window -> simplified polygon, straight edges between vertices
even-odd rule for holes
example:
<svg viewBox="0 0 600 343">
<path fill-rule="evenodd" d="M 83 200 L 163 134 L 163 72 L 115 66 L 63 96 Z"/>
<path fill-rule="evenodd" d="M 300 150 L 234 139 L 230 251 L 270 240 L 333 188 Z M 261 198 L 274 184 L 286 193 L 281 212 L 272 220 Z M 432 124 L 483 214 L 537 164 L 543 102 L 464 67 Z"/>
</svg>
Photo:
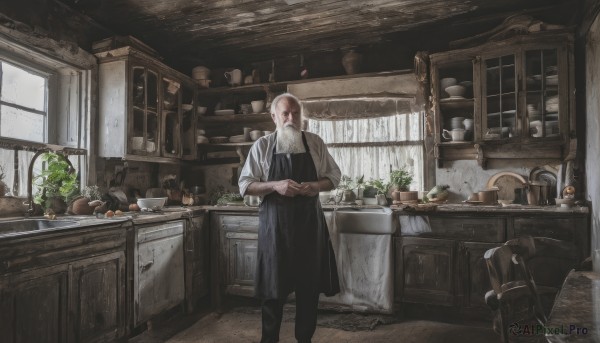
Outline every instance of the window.
<svg viewBox="0 0 600 343">
<path fill-rule="evenodd" d="M 36 142 L 46 142 L 47 135 L 46 133 L 48 113 L 48 76 L 36 71 L 17 66 L 0 59 L 0 136 L 7 138 L 13 138 Z"/>
<path fill-rule="evenodd" d="M 365 181 L 379 178 L 389 181 L 390 170 L 405 167 L 413 173 L 414 177 L 411 186 L 411 190 L 423 190 L 424 151 L 423 144 L 423 113 L 411 113 L 380 117 L 372 117 L 363 119 L 323 120 L 309 119 L 307 130 L 317 134 L 325 141 L 331 154 L 338 164 L 343 174 L 355 179 L 363 174 Z"/>
<path fill-rule="evenodd" d="M 90 177 L 88 151 L 91 143 L 90 128 L 90 110 L 93 106 L 91 92 L 93 87 L 92 72 L 97 63 L 94 56 L 82 50 L 65 49 L 53 40 L 44 43 L 53 48 L 45 49 L 38 46 L 31 48 L 30 43 L 21 41 L 19 37 L 7 37 L 0 37 L 0 164 L 3 181 L 9 190 L 4 195 L 23 196 L 27 195 L 27 170 L 35 151 L 57 148 L 67 154 L 80 174 L 80 180 L 86 184 L 89 176 L 92 180 L 95 174 Z M 41 170 L 41 164 L 36 162 L 34 169 L 34 176 Z"/>
</svg>

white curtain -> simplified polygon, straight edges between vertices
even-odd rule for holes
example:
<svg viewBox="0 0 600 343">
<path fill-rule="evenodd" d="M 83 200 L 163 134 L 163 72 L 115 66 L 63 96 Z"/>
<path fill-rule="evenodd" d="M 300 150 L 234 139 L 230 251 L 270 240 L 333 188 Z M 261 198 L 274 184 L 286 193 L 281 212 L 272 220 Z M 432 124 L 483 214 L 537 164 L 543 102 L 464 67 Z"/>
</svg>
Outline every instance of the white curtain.
<svg viewBox="0 0 600 343">
<path fill-rule="evenodd" d="M 368 146 L 330 146 L 329 150 L 341 169 L 343 175 L 347 175 L 354 179 L 363 175 L 365 180 L 380 178 L 389 181 L 390 169 L 407 168 L 414 176 L 411 190 L 423 190 L 423 112 L 391 116 L 360 119 L 334 120 L 309 120 L 307 130 L 317 134 L 328 144 L 335 143 L 369 143 Z"/>
</svg>

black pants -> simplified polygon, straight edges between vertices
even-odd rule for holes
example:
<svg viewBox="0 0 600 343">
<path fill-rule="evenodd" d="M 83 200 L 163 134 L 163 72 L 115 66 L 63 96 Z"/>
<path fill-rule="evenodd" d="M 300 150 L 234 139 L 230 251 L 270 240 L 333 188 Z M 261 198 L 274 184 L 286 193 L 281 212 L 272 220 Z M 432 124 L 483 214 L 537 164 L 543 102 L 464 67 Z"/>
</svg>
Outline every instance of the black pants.
<svg viewBox="0 0 600 343">
<path fill-rule="evenodd" d="M 319 296 L 311 293 L 304 292 L 300 290 L 296 290 L 296 309 L 295 332 L 295 337 L 299 343 L 310 343 L 316 328 L 318 301 Z M 279 334 L 283 313 L 283 307 L 286 299 L 264 299 L 262 305 L 262 336 L 261 343 L 274 343 L 279 341 Z"/>
</svg>

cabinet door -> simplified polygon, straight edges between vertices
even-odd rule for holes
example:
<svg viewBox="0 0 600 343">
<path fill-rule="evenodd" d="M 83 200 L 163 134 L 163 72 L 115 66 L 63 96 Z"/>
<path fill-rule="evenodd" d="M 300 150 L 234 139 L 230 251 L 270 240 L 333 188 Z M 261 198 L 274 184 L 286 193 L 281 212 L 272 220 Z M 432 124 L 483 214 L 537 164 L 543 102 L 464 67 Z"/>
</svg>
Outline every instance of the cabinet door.
<svg viewBox="0 0 600 343">
<path fill-rule="evenodd" d="M 209 241 L 208 230 L 205 224 L 205 216 L 202 215 L 191 218 L 188 222 L 186 229 L 185 243 L 186 283 L 187 310 L 191 312 L 195 309 L 199 299 L 208 294 L 209 268 Z"/>
<path fill-rule="evenodd" d="M 397 287 L 399 283 L 402 288 L 396 288 L 396 294 L 401 296 L 402 301 L 408 302 L 425 303 L 440 305 L 454 305 L 455 263 L 455 242 L 450 240 L 406 237 L 402 237 L 396 241 L 396 263 Z"/>
<path fill-rule="evenodd" d="M 70 334 L 74 335 L 68 341 L 77 342 L 111 341 L 125 336 L 126 332 L 126 285 L 125 252 L 122 251 L 74 262 L 71 266 L 72 270 L 71 291 L 71 301 Z"/>
<path fill-rule="evenodd" d="M 3 342 L 15 343 L 20 342 L 30 342 L 34 343 L 45 342 L 51 343 L 58 342 L 67 342 L 67 304 L 68 264 L 43 268 L 27 272 L 0 277 L 0 333 Z"/>
<path fill-rule="evenodd" d="M 162 97 L 163 101 L 162 108 L 162 123 L 161 127 L 162 133 L 162 155 L 168 157 L 180 157 L 181 149 L 181 119 L 179 110 L 180 104 L 181 83 L 172 79 L 167 78 L 163 78 L 161 87 L 162 91 Z"/>
<path fill-rule="evenodd" d="M 228 252 L 227 260 L 228 278 L 226 284 L 226 293 L 249 296 L 254 296 L 254 289 L 257 258 L 257 249 L 258 235 L 254 233 L 227 232 L 225 236 L 227 240 Z"/>
<path fill-rule="evenodd" d="M 136 302 L 134 306 L 136 319 L 134 323 L 138 324 L 165 310 L 169 309 L 183 302 L 185 292 L 184 285 L 183 240 L 183 226 L 178 222 L 143 228 L 144 232 L 138 232 L 137 256 L 136 287 Z"/>
<path fill-rule="evenodd" d="M 460 268 L 459 273 L 461 277 L 461 288 L 464 306 L 468 308 L 478 308 L 487 309 L 488 307 L 484 300 L 485 293 L 491 289 L 487 267 L 483 257 L 486 251 L 492 248 L 499 246 L 500 244 L 472 242 L 464 242 L 460 244 Z"/>
<path fill-rule="evenodd" d="M 196 104 L 193 87 L 183 83 L 182 92 L 182 102 L 181 109 L 182 113 L 181 136 L 182 158 L 187 160 L 196 159 L 196 145 L 197 141 L 196 124 Z"/>
<path fill-rule="evenodd" d="M 526 107 L 528 136 L 533 138 L 556 137 L 560 135 L 561 119 L 558 114 L 565 114 L 569 112 L 565 102 L 566 96 L 561 96 L 562 89 L 559 80 L 560 78 L 565 79 L 563 68 L 560 68 L 559 57 L 559 52 L 557 48 L 551 48 L 547 49 L 538 49 L 525 51 L 525 97 Z M 559 101 L 562 97 L 563 101 Z"/>
<path fill-rule="evenodd" d="M 484 140 L 495 140 L 506 139 L 520 136 L 522 125 L 520 119 L 522 114 L 518 112 L 518 98 L 517 55 L 512 53 L 506 55 L 483 58 L 481 63 L 482 101 L 482 131 Z"/>
<path fill-rule="evenodd" d="M 129 116 L 128 145 L 127 151 L 129 154 L 142 155 L 158 156 L 160 152 L 158 148 L 160 144 L 159 133 L 159 123 L 158 108 L 159 110 L 158 76 L 157 72 L 143 66 L 134 66 L 131 70 L 132 105 L 131 112 Z"/>
</svg>

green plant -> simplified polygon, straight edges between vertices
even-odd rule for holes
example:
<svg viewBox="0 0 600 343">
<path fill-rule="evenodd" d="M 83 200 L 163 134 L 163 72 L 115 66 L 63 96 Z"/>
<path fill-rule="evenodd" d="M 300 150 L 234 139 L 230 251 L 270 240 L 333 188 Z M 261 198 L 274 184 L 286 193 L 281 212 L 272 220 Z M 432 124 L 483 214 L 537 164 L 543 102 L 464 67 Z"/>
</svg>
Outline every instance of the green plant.
<svg viewBox="0 0 600 343">
<path fill-rule="evenodd" d="M 401 191 L 408 191 L 409 187 L 413 180 L 413 176 L 410 172 L 403 168 L 397 170 L 393 170 L 390 174 L 390 184 L 396 188 Z"/>
<path fill-rule="evenodd" d="M 381 195 L 386 193 L 389 187 L 389 184 L 384 182 L 383 179 L 371 179 L 366 183 L 368 187 L 371 187 L 375 189 L 377 195 Z"/>
<path fill-rule="evenodd" d="M 354 182 L 353 182 L 352 178 L 346 175 L 342 175 L 342 176 L 338 185 L 337 189 L 340 190 L 351 190 L 355 188 Z"/>
<path fill-rule="evenodd" d="M 53 198 L 58 197 L 67 203 L 75 196 L 79 194 L 79 189 L 77 175 L 69 163 L 65 160 L 67 158 L 53 153 L 43 153 L 40 159 L 45 162 L 45 167 L 40 174 L 33 178 L 33 183 L 37 186 L 38 190 L 34 197 L 35 203 L 39 204 L 45 209 L 51 206 Z"/>
</svg>

